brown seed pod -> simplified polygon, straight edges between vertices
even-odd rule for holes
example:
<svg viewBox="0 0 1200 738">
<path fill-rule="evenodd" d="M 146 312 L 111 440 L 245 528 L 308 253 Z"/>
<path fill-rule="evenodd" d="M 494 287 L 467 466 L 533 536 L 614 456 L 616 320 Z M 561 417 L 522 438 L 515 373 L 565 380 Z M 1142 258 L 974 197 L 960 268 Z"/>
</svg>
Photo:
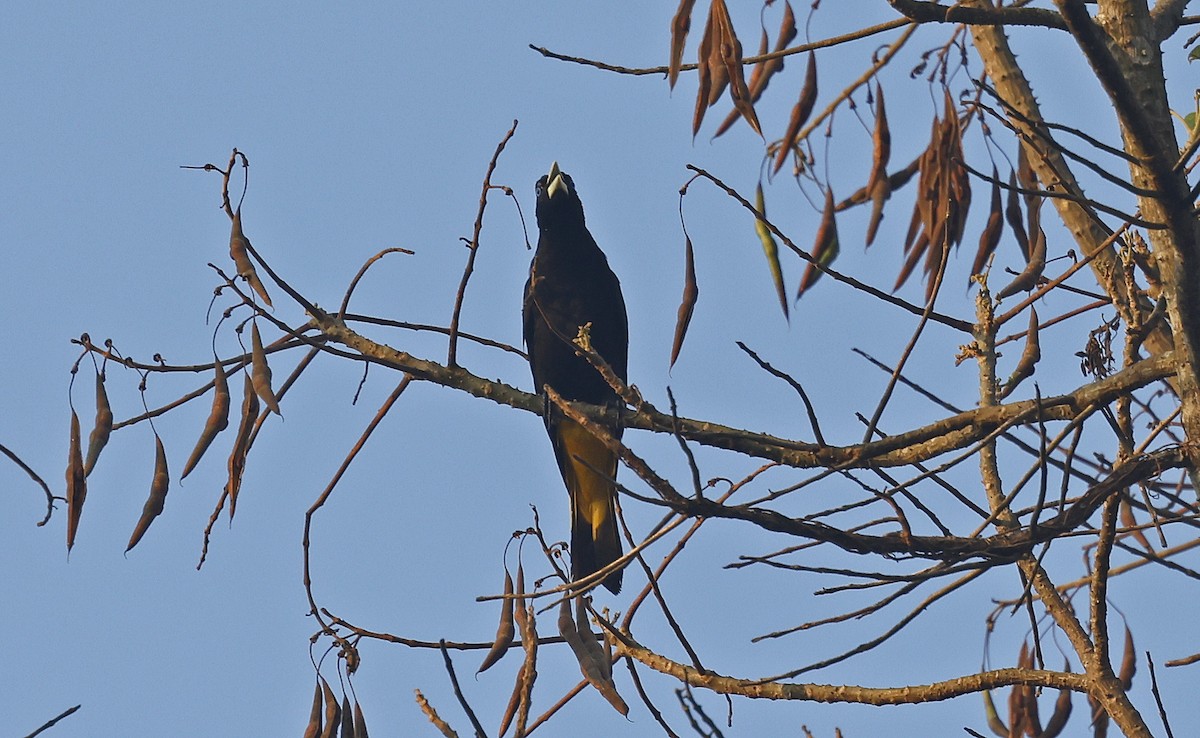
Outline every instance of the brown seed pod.
<svg viewBox="0 0 1200 738">
<path fill-rule="evenodd" d="M 126 552 L 130 551 L 141 539 L 154 519 L 162 512 L 169 485 L 169 474 L 164 446 L 160 437 L 156 433 L 156 455 L 155 468 L 148 498 L 144 505 L 142 513 L 127 545 Z"/>
<path fill-rule="evenodd" d="M 515 635 L 514 612 L 514 599 L 507 597 L 501 601 L 501 615 L 495 640 L 491 649 L 477 670 L 477 674 L 482 673 L 499 661 L 511 645 Z M 504 580 L 504 595 L 513 595 L 513 580 L 506 568 Z"/>
<path fill-rule="evenodd" d="M 86 497 L 86 478 L 81 447 L 81 435 L 80 424 L 77 413 L 72 409 L 71 413 L 68 464 L 66 470 L 66 493 L 68 514 L 67 529 L 67 547 L 69 552 L 73 545 L 81 515 L 82 508 Z"/>
<path fill-rule="evenodd" d="M 249 255 L 249 242 L 243 231 L 239 206 L 233 216 L 230 243 L 230 254 L 235 264 L 238 273 L 262 299 L 267 306 L 271 307 L 272 303 L 263 284 L 259 278 Z"/>
<path fill-rule="evenodd" d="M 86 459 L 84 466 L 84 475 L 88 477 L 93 469 L 100 453 L 109 440 L 112 430 L 114 417 L 109 402 L 105 387 L 105 377 L 103 372 L 97 372 L 95 380 L 95 394 L 96 412 L 94 426 L 89 436 L 89 442 Z"/>
<path fill-rule="evenodd" d="M 354 738 L 355 728 L 353 711 L 349 701 L 348 695 L 344 694 L 341 707 L 341 721 L 340 738 Z"/>
<path fill-rule="evenodd" d="M 811 114 L 818 94 L 817 71 L 815 53 L 810 51 L 807 64 L 805 79 L 799 98 L 791 113 L 790 120 L 776 156 L 771 175 L 777 174 L 787 160 L 787 156 L 797 144 L 796 138 Z"/>
<path fill-rule="evenodd" d="M 669 367 L 673 367 L 680 353 L 698 298 L 698 286 L 696 278 L 693 247 L 690 238 L 685 233 L 685 283 L 680 305 L 678 309 Z"/>
<path fill-rule="evenodd" d="M 675 85 L 682 65 L 682 59 L 688 33 L 690 29 L 691 16 L 695 0 L 681 0 L 677 10 L 672 20 L 671 27 L 670 59 L 668 74 L 669 85 L 672 90 Z"/>
<path fill-rule="evenodd" d="M 1072 695 L 1070 689 L 1061 689 L 1055 704 L 1055 708 L 1050 719 L 1045 726 L 1039 738 L 1056 738 L 1065 726 L 1070 716 L 1072 709 Z M 1064 671 L 1070 672 L 1069 664 L 1065 664 Z"/>
<path fill-rule="evenodd" d="M 269 409 L 279 415 L 281 414 L 276 397 L 271 386 L 272 374 L 266 356 L 256 321 L 252 326 L 252 380 L 256 392 Z"/>
<path fill-rule="evenodd" d="M 1018 185 L 1016 172 L 1011 170 L 1008 182 L 1007 202 L 1005 212 L 1005 218 L 1011 229 L 1017 242 L 1023 258 L 1028 261 L 1030 254 L 1029 236 L 1025 229 L 1022 216 L 1019 196 L 1017 190 Z"/>
<path fill-rule="evenodd" d="M 991 201 L 991 206 L 988 220 L 981 234 L 978 248 L 971 271 L 972 276 L 982 274 L 989 260 L 997 247 L 1002 234 L 1004 223 L 1004 217 L 997 169 L 993 166 Z"/>
<path fill-rule="evenodd" d="M 720 32 L 719 54 L 728 80 L 730 95 L 735 108 L 758 135 L 762 136 L 761 127 L 754 109 L 750 91 L 744 77 L 742 60 L 743 56 L 741 43 L 736 34 L 724 0 L 714 0 L 713 5 L 717 9 Z"/>
<path fill-rule="evenodd" d="M 1137 663 L 1137 657 L 1132 632 L 1126 624 L 1124 635 L 1124 650 L 1121 665 L 1119 670 L 1118 677 L 1126 690 L 1130 689 L 1132 685 L 1132 680 L 1136 672 Z"/>
<path fill-rule="evenodd" d="M 877 84 L 876 93 L 876 118 L 872 137 L 873 147 L 873 155 L 872 168 L 865 188 L 872 200 L 873 204 L 866 235 L 866 245 L 870 246 L 874 240 L 883 215 L 883 207 L 891 192 L 890 181 L 887 171 L 891 150 L 891 140 L 886 111 L 884 93 L 881 84 Z"/>
<path fill-rule="evenodd" d="M 713 88 L 712 50 L 714 43 L 714 18 L 713 11 L 710 5 L 710 10 L 698 50 L 697 70 L 698 74 L 698 89 L 693 121 L 693 138 L 697 134 L 709 105 L 710 93 Z"/>
<path fill-rule="evenodd" d="M 503 714 L 496 735 L 503 736 L 506 732 L 522 700 L 526 669 L 523 663 L 518 671 L 512 694 Z"/>
<path fill-rule="evenodd" d="M 318 680 L 315 689 L 313 702 L 310 714 L 310 719 L 308 724 L 304 733 L 304 738 L 318 738 L 322 731 L 322 717 L 323 695 L 320 680 Z"/>
<path fill-rule="evenodd" d="M 321 738 L 335 738 L 339 726 L 341 722 L 341 710 L 340 705 L 333 691 L 326 680 L 321 679 L 323 697 L 324 699 L 324 728 L 321 734 Z"/>
<path fill-rule="evenodd" d="M 245 462 L 249 447 L 249 439 L 260 410 L 258 397 L 255 392 L 251 378 L 247 374 L 244 379 L 244 393 L 241 411 L 241 420 L 228 462 L 229 477 L 227 483 L 227 489 L 230 501 L 230 519 L 235 515 L 237 496 L 240 489 Z"/>
<path fill-rule="evenodd" d="M 1041 357 L 1039 335 L 1039 323 L 1036 310 L 1030 306 L 1030 315 L 1025 346 L 1017 365 L 1001 390 L 999 397 L 1003 399 L 1011 394 L 1022 381 L 1033 375 L 1037 363 Z"/>
<path fill-rule="evenodd" d="M 835 213 L 835 203 L 831 187 L 826 187 L 824 208 L 821 222 L 818 228 L 814 243 L 812 254 L 816 263 L 809 263 L 799 286 L 796 298 L 800 298 L 806 290 L 813 286 L 823 273 L 816 264 L 827 267 L 834 261 L 840 250 Z"/>
<path fill-rule="evenodd" d="M 353 738 L 369 738 L 364 716 L 359 703 L 356 699 L 355 701 L 353 711 L 354 729 Z"/>
<path fill-rule="evenodd" d="M 996 294 L 997 301 L 1016 294 L 1034 289 L 1040 280 L 1046 264 L 1046 256 L 1047 250 L 1045 233 L 1040 228 L 1033 235 L 1030 258 L 1024 270 L 1009 284 Z"/>
<path fill-rule="evenodd" d="M 180 479 L 185 478 L 195 467 L 218 434 L 228 427 L 230 406 L 231 402 L 227 376 L 221 361 L 214 355 L 214 396 L 211 410 L 200 437 L 186 463 Z"/>
</svg>

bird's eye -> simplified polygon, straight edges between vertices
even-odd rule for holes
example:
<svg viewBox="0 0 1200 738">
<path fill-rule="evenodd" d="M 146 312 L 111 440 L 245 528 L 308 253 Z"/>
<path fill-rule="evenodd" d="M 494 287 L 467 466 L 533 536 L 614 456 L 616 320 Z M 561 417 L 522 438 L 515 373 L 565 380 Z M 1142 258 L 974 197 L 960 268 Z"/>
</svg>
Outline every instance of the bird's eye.
<svg viewBox="0 0 1200 738">
<path fill-rule="evenodd" d="M 535 193 L 541 194 L 544 190 L 546 186 L 547 182 L 547 177 L 543 176 L 535 183 Z"/>
</svg>

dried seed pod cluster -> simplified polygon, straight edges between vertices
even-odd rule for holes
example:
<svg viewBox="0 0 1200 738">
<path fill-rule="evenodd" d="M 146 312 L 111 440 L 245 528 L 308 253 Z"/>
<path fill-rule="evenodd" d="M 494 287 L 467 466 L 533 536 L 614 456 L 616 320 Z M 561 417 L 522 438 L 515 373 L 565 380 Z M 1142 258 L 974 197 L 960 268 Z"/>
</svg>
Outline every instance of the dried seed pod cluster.
<svg viewBox="0 0 1200 738">
<path fill-rule="evenodd" d="M 924 272 L 927 278 L 927 300 L 935 283 L 930 277 L 936 273 L 947 249 L 962 241 L 971 195 L 968 173 L 963 165 L 962 134 L 960 120 L 950 93 L 945 91 L 943 117 L 934 119 L 930 143 L 920 158 L 917 197 L 904 245 L 905 260 L 893 289 L 898 289 L 905 283 L 917 264 L 924 258 Z"/>
</svg>

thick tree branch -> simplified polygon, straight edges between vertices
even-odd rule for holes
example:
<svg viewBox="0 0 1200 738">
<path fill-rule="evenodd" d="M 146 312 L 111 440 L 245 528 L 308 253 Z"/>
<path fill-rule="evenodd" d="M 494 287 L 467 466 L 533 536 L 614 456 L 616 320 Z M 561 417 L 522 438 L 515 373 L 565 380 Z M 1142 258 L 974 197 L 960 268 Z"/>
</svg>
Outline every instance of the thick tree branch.
<svg viewBox="0 0 1200 738">
<path fill-rule="evenodd" d="M 1045 420 L 1069 420 L 1091 405 L 1106 405 L 1118 396 L 1170 375 L 1171 355 L 1148 359 L 1109 377 L 1084 386 L 1071 393 L 1043 399 L 1039 410 L 1036 399 L 964 412 L 920 428 L 866 443 L 847 446 L 827 446 L 750 432 L 707 421 L 679 418 L 647 408 L 626 415 L 623 420 L 627 427 L 669 434 L 677 432 L 690 441 L 802 468 L 889 466 L 910 464 L 969 446 L 1002 426 L 1040 415 Z M 460 367 L 450 367 L 414 356 L 362 336 L 318 308 L 311 318 L 328 340 L 346 346 L 368 360 L 413 374 L 415 378 L 455 389 L 508 406 L 541 415 L 545 411 L 543 398 L 497 381 L 486 380 Z M 604 421 L 604 409 L 585 405 L 576 406 L 589 417 Z"/>
<path fill-rule="evenodd" d="M 959 3 L 944 5 L 923 0 L 888 0 L 889 5 L 910 20 L 921 23 L 931 22 L 989 26 L 1037 26 L 1059 30 L 1066 30 L 1066 25 L 1058 13 L 1046 9 L 1025 7 L 994 7 L 990 5 L 970 5 Z"/>
</svg>

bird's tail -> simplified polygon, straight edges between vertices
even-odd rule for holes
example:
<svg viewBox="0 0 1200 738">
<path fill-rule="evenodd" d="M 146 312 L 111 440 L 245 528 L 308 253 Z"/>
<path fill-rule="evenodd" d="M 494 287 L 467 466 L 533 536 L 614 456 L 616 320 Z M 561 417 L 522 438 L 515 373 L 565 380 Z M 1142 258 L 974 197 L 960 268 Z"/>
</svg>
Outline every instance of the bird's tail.
<svg viewBox="0 0 1200 738">
<path fill-rule="evenodd" d="M 582 426 L 563 418 L 556 429 L 560 467 L 571 497 L 572 524 L 571 535 L 572 579 L 577 580 L 594 573 L 621 557 L 622 550 L 615 513 L 614 500 L 616 492 L 613 480 L 617 470 L 617 456 Z M 603 585 L 615 594 L 620 592 L 623 571 L 617 570 L 604 580 Z"/>
</svg>

